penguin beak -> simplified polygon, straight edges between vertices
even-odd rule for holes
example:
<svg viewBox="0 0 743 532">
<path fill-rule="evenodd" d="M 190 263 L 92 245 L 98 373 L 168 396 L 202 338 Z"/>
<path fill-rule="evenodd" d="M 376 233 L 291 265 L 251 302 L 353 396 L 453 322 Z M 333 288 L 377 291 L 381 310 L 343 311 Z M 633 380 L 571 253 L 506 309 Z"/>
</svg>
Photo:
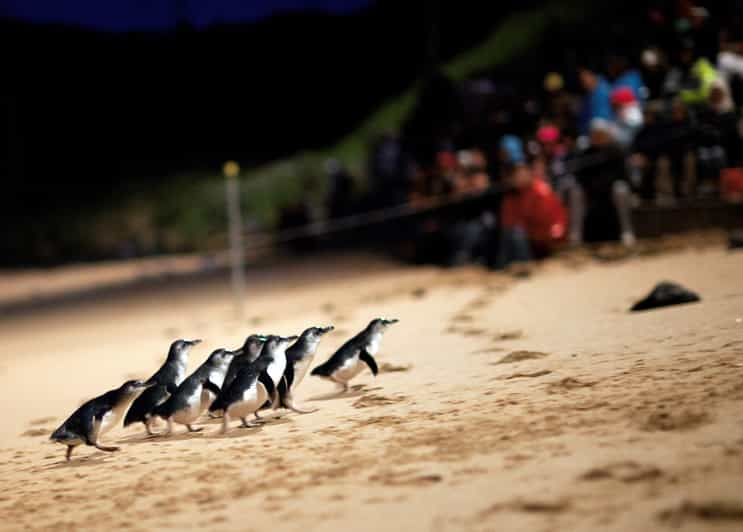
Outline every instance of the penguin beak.
<svg viewBox="0 0 743 532">
<path fill-rule="evenodd" d="M 147 380 L 149 381 L 138 383 L 136 387 L 139 388 L 143 389 L 148 388 L 156 384 L 156 382 L 151 380 Z"/>
<path fill-rule="evenodd" d="M 200 339 L 194 339 L 187 342 L 192 346 L 194 346 L 199 344 L 203 341 Z"/>
<path fill-rule="evenodd" d="M 289 342 L 294 341 L 298 339 L 298 336 L 296 335 L 291 335 L 293 336 L 285 337 L 284 340 Z"/>
<path fill-rule="evenodd" d="M 383 323 L 386 325 L 389 325 L 397 323 L 400 320 L 398 319 L 383 319 Z"/>
<path fill-rule="evenodd" d="M 244 350 L 243 348 L 240 348 L 234 351 L 229 352 L 227 353 L 234 356 L 238 356 L 243 354 Z"/>
<path fill-rule="evenodd" d="M 325 334 L 334 330 L 334 326 L 330 325 L 329 326 L 323 327 L 320 328 L 320 332 L 323 334 Z"/>
</svg>

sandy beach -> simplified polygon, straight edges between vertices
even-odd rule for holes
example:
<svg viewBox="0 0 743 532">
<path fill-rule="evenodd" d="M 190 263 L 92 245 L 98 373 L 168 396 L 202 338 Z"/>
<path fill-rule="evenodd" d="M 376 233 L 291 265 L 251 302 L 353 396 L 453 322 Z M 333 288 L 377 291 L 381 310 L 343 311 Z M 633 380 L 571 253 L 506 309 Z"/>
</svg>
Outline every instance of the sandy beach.
<svg viewBox="0 0 743 532">
<path fill-rule="evenodd" d="M 11 314 L 0 320 L 0 400 L 3 422 L 0 427 L 0 529 L 237 530 L 315 531 L 384 530 L 742 530 L 743 510 L 743 252 L 730 252 L 712 238 L 704 245 L 671 246 L 663 252 L 614 261 L 599 261 L 578 254 L 545 262 L 526 280 L 473 267 L 449 270 L 401 265 L 378 257 L 354 256 L 303 262 L 251 273 L 245 317 L 235 317 L 227 281 L 221 277 L 113 294 Z M 401 319 L 385 336 L 379 355 L 380 375 L 362 374 L 348 396 L 322 400 L 333 385 L 309 376 L 297 392 L 302 403 L 320 409 L 308 415 L 287 414 L 260 427 L 219 434 L 220 422 L 203 420 L 204 432 L 147 439 L 143 427 L 117 428 L 103 440 L 123 450 L 109 454 L 81 446 L 66 464 L 63 447 L 48 442 L 49 433 L 83 401 L 117 386 L 127 378 L 147 378 L 163 360 L 170 341 L 179 337 L 205 339 L 192 353 L 189 368 L 195 368 L 215 347 L 237 347 L 250 332 L 296 334 L 308 325 L 333 324 L 337 329 L 321 342 L 316 364 L 377 315 Z M 666 278 L 700 293 L 702 302 L 640 313 L 628 313 L 629 306 Z"/>
</svg>

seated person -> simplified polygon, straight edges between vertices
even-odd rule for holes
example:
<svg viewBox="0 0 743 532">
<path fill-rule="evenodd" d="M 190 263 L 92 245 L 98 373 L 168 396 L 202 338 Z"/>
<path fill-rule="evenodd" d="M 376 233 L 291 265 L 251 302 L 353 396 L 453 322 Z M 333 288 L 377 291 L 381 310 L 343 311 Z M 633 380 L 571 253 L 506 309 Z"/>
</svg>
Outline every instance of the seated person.
<svg viewBox="0 0 743 532">
<path fill-rule="evenodd" d="M 501 161 L 507 165 L 504 169 L 504 180 L 508 190 L 501 205 L 500 216 L 501 231 L 493 266 L 498 270 L 513 264 L 547 256 L 566 238 L 567 214 L 561 202 L 544 179 L 532 172 L 526 162 L 520 140 L 516 137 L 508 135 L 501 142 Z"/>
</svg>

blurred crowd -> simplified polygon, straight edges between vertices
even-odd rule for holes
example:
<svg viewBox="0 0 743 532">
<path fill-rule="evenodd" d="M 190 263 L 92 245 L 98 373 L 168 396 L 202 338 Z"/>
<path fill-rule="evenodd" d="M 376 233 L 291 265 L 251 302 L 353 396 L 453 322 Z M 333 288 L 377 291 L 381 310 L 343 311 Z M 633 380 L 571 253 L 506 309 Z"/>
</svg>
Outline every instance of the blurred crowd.
<svg viewBox="0 0 743 532">
<path fill-rule="evenodd" d="M 521 80 L 477 79 L 456 85 L 440 74 L 433 77 L 422 90 L 414 114 L 399 134 L 382 135 L 370 150 L 368 174 L 371 190 L 364 208 L 382 208 L 407 203 L 424 205 L 432 198 L 487 197 L 487 201 L 468 202 L 469 208 L 441 211 L 417 218 L 404 228 L 415 243 L 416 260 L 454 265 L 477 260 L 497 269 L 548 255 L 563 245 L 578 245 L 588 240 L 618 239 L 629 248 L 636 243 L 631 213 L 638 205 L 672 203 L 719 197 L 721 179 L 742 190 L 743 128 L 739 104 L 743 103 L 743 29 L 740 16 L 728 16 L 688 0 L 648 3 L 643 20 L 637 23 L 634 47 L 617 45 L 594 56 L 578 57 L 563 71 L 542 72 L 540 86 L 522 87 Z M 328 209 L 331 218 L 345 216 L 359 210 L 350 200 L 353 179 L 340 164 L 328 164 L 331 186 Z"/>
</svg>

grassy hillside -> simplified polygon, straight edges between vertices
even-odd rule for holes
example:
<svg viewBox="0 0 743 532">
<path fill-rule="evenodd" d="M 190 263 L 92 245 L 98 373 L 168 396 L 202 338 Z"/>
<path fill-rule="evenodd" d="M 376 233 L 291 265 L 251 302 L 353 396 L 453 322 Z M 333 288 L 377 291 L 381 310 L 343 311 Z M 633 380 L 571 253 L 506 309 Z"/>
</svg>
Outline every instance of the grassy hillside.
<svg viewBox="0 0 743 532">
<path fill-rule="evenodd" d="M 105 236 L 105 241 L 128 239 L 139 252 L 172 252 L 223 246 L 225 230 L 223 178 L 219 175 L 205 176 L 185 175 L 174 181 L 169 181 L 163 190 L 154 189 L 145 197 L 135 198 L 96 221 L 97 231 L 88 238 L 95 239 Z M 325 150 L 304 152 L 257 168 L 243 169 L 241 176 L 242 205 L 248 222 L 258 227 L 272 227 L 281 207 L 304 197 L 321 200 L 325 193 L 323 162 L 333 156 L 346 163 L 363 182 L 363 167 L 369 140 L 379 133 L 398 129 L 416 101 L 418 90 L 417 84 L 383 105 L 353 131 Z M 444 72 L 454 80 L 463 80 L 480 72 L 490 70 L 513 59 L 538 44 L 548 25 L 579 21 L 595 6 L 585 0 L 549 2 L 537 8 L 516 13 L 508 17 L 478 46 L 456 57 L 443 66 Z"/>
</svg>

